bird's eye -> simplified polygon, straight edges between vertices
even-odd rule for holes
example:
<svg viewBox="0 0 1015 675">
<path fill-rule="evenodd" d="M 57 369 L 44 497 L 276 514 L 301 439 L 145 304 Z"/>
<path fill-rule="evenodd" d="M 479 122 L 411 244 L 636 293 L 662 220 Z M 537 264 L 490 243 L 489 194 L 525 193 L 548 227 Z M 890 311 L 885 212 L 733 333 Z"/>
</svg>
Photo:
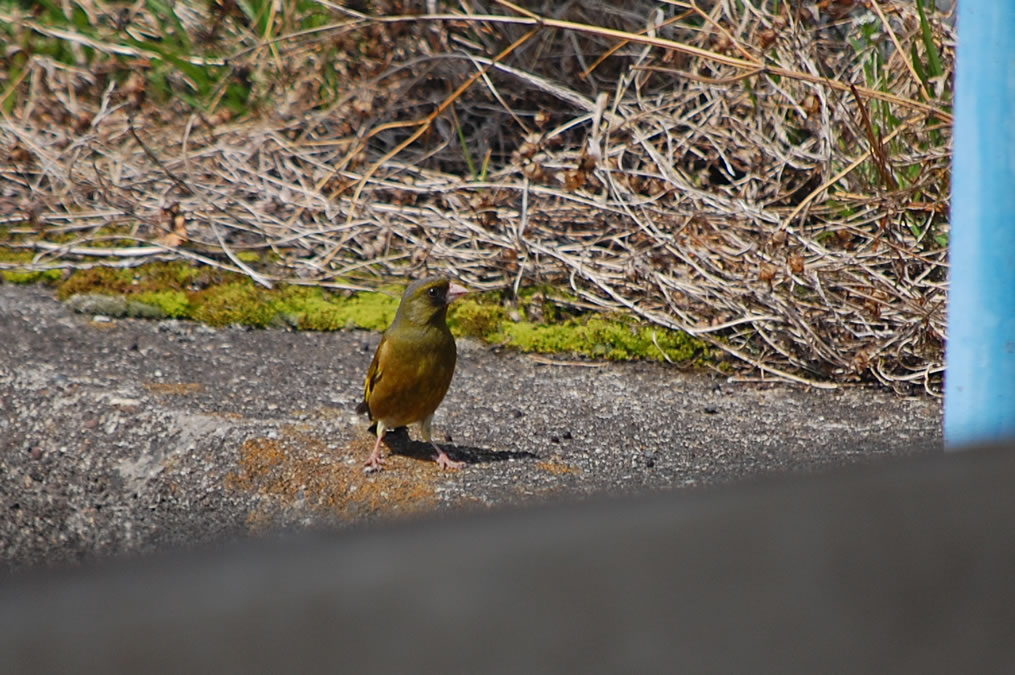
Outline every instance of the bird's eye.
<svg viewBox="0 0 1015 675">
<path fill-rule="evenodd" d="M 436 297 L 438 296 L 440 291 L 438 287 L 434 286 L 435 287 L 430 287 L 427 292 L 430 297 Z"/>
</svg>

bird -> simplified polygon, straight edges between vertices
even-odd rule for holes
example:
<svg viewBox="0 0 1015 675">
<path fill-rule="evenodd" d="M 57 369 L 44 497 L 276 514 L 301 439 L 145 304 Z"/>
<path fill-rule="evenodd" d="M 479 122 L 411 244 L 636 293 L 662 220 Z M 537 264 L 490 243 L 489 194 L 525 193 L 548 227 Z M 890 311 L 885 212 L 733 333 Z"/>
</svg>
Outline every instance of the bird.
<svg viewBox="0 0 1015 675">
<path fill-rule="evenodd" d="M 431 427 L 434 413 L 444 398 L 453 377 L 457 356 L 455 340 L 446 322 L 448 306 L 468 291 L 446 276 L 433 276 L 412 282 L 404 292 L 392 323 L 384 332 L 366 375 L 363 400 L 357 407 L 357 413 L 366 413 L 376 425 L 377 440 L 365 466 L 366 471 L 382 469 L 381 444 L 387 431 L 420 422 L 422 438 L 431 444 L 436 452 L 434 459 L 440 468 L 454 470 L 462 467 L 465 463 L 452 460 L 431 438 Z"/>
</svg>

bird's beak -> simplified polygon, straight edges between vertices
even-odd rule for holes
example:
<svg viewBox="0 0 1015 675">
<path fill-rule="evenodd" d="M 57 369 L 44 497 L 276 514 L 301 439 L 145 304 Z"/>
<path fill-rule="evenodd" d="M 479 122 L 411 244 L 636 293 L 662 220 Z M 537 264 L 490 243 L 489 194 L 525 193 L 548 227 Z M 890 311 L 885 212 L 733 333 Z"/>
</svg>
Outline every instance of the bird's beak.
<svg viewBox="0 0 1015 675">
<path fill-rule="evenodd" d="M 457 299 L 468 293 L 468 290 L 464 287 L 451 281 L 446 296 L 446 303 L 449 305 Z"/>
</svg>

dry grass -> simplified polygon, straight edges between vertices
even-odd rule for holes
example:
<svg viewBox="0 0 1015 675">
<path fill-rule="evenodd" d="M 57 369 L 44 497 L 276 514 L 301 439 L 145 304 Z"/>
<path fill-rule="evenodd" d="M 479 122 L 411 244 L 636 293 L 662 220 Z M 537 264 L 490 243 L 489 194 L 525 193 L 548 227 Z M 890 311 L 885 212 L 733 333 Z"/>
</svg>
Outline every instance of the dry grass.
<svg viewBox="0 0 1015 675">
<path fill-rule="evenodd" d="M 35 251 L 27 269 L 75 268 L 182 258 L 238 271 L 266 285 L 284 282 L 367 289 L 379 279 L 447 269 L 478 289 L 514 289 L 535 282 L 567 286 L 581 309 L 622 309 L 658 325 L 688 331 L 735 356 L 745 377 L 776 377 L 823 386 L 873 379 L 901 390 L 940 388 L 945 330 L 947 215 L 950 156 L 950 93 L 954 38 L 949 17 L 930 14 L 922 27 L 915 3 L 826 0 L 817 3 L 663 2 L 625 1 L 603 11 L 601 3 L 448 2 L 437 15 L 406 16 L 396 2 L 371 16 L 335 10 L 333 25 L 262 40 L 239 28 L 220 37 L 232 50 L 227 63 L 259 92 L 261 104 L 237 121 L 212 98 L 203 113 L 146 95 L 143 78 L 115 79 L 32 55 L 19 82 L 7 82 L 0 96 L 19 95 L 0 131 L 0 217 L 8 226 L 6 246 Z M 213 21 L 202 3 L 182 15 L 189 30 Z M 938 51 L 940 75 L 927 75 L 930 40 Z M 270 264 L 252 262 L 251 251 L 271 253 Z"/>
</svg>

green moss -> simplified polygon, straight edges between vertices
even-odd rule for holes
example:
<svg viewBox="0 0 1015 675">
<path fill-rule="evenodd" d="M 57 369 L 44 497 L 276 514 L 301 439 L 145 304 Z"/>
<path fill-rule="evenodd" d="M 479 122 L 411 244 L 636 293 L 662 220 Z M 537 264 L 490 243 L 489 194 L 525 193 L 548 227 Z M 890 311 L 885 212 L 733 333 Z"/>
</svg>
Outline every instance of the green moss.
<svg viewBox="0 0 1015 675">
<path fill-rule="evenodd" d="M 283 286 L 271 290 L 260 288 L 246 278 L 206 289 L 190 295 L 191 318 L 214 325 L 240 324 L 261 327 L 283 323 L 307 330 L 336 330 L 355 327 L 371 330 L 382 330 L 390 324 L 397 309 L 398 299 L 383 293 L 362 293 L 349 297 L 337 296 L 317 287 Z"/>
<path fill-rule="evenodd" d="M 502 329 L 502 340 L 524 351 L 545 353 L 566 352 L 581 352 L 584 345 L 579 340 L 574 326 L 558 325 L 542 325 L 525 322 L 510 324 L 505 324 Z"/>
<path fill-rule="evenodd" d="M 29 263 L 33 260 L 34 255 L 31 251 L 25 250 L 19 250 L 8 247 L 0 246 L 0 261 L 14 263 Z"/>
<path fill-rule="evenodd" d="M 137 268 L 134 283 L 136 292 L 175 290 L 186 292 L 235 281 L 241 281 L 247 277 L 207 266 L 196 266 L 182 261 L 165 263 L 154 263 Z"/>
<path fill-rule="evenodd" d="M 60 270 L 27 271 L 2 270 L 0 275 L 6 282 L 14 284 L 47 283 L 52 283 L 60 280 L 61 274 Z"/>
<path fill-rule="evenodd" d="M 62 298 L 80 294 L 103 294 L 124 297 L 127 315 L 151 318 L 166 317 L 192 319 L 217 326 L 237 324 L 259 327 L 286 325 L 306 330 L 324 331 L 357 328 L 380 331 L 389 326 L 397 310 L 402 284 L 378 292 L 345 295 L 317 287 L 281 285 L 273 289 L 262 288 L 246 277 L 205 266 L 197 267 L 180 262 L 151 264 L 134 269 L 98 268 L 76 272 L 58 288 Z M 447 319 L 454 334 L 506 345 L 528 352 L 568 353 L 609 360 L 640 359 L 681 362 L 716 360 L 709 345 L 680 332 L 642 324 L 625 315 L 600 315 L 578 314 L 565 303 L 557 304 L 564 297 L 550 287 L 522 289 L 514 302 L 519 311 L 510 313 L 499 293 L 474 294 L 454 304 Z"/>
<path fill-rule="evenodd" d="M 0 278 L 9 283 L 19 284 L 38 283 L 53 283 L 59 281 L 63 274 L 61 270 L 42 270 L 9 269 L 0 271 Z M 10 263 L 27 265 L 33 262 L 35 255 L 32 251 L 15 249 L 0 246 L 0 261 Z"/>
<path fill-rule="evenodd" d="M 499 304 L 482 303 L 473 299 L 463 299 L 456 303 L 449 312 L 448 323 L 453 333 L 457 336 L 467 336 L 482 339 L 489 339 L 500 330 L 501 326 L 509 320 L 506 309 Z"/>
<path fill-rule="evenodd" d="M 59 282 L 62 277 L 62 271 L 57 269 L 51 270 L 28 271 L 18 270 L 4 270 L 0 271 L 0 276 L 4 281 L 14 284 L 47 283 L 54 283 Z"/>
<path fill-rule="evenodd" d="M 134 281 L 134 270 L 127 268 L 96 267 L 89 269 L 77 271 L 59 286 L 57 290 L 57 296 L 64 300 L 74 295 L 96 293 L 110 295 L 124 295 L 130 291 Z"/>
<path fill-rule="evenodd" d="M 361 328 L 377 331 L 381 331 L 387 328 L 393 320 L 398 308 L 400 297 L 382 293 L 371 293 L 369 294 L 359 294 L 348 299 L 344 304 L 343 312 L 346 318 L 346 323 Z"/>
<path fill-rule="evenodd" d="M 398 304 L 398 296 L 382 293 L 362 293 L 349 297 L 338 296 L 319 288 L 282 285 L 274 289 L 266 289 L 256 285 L 246 277 L 205 266 L 196 267 L 182 262 L 149 264 L 135 269 L 96 268 L 75 272 L 57 291 L 62 299 L 84 294 L 119 295 L 157 309 L 162 316 L 193 319 L 213 325 L 241 324 L 259 327 L 283 324 L 310 330 L 334 330 L 352 327 L 383 331 L 393 318 Z"/>
<path fill-rule="evenodd" d="M 275 306 L 280 313 L 292 317 L 293 323 L 304 330 L 335 330 L 354 327 L 378 331 L 385 329 L 392 321 L 398 305 L 398 298 L 384 293 L 361 293 L 348 297 L 339 297 L 315 287 L 299 287 L 293 286 L 281 290 Z"/>
<path fill-rule="evenodd" d="M 659 361 L 689 362 L 714 359 L 708 344 L 685 333 L 645 324 L 624 315 L 577 315 L 557 303 L 565 297 L 552 287 L 520 289 L 516 302 L 519 309 L 514 318 L 526 316 L 533 320 L 513 320 L 497 294 L 471 296 L 456 303 L 449 314 L 449 326 L 456 335 L 474 337 L 490 342 L 504 344 L 526 352 L 549 353 L 571 353 L 600 359 L 619 360 L 645 359 Z"/>
<path fill-rule="evenodd" d="M 240 251 L 236 253 L 236 257 L 241 261 L 247 264 L 261 262 L 261 254 L 256 251 Z"/>
<path fill-rule="evenodd" d="M 559 324 L 536 324 L 528 322 L 506 323 L 502 329 L 502 341 L 525 351 L 548 353 L 568 352 L 596 358 L 619 360 L 645 359 L 660 361 L 667 359 L 677 362 L 688 362 L 700 357 L 708 359 L 710 352 L 705 344 L 684 333 L 637 323 L 623 317 L 592 316 L 584 320 L 574 319 Z"/>
<path fill-rule="evenodd" d="M 264 328 L 271 324 L 278 314 L 277 310 L 265 296 L 265 292 L 247 279 L 227 283 L 197 292 L 193 297 L 195 308 L 190 318 L 215 326 L 238 324 Z"/>
<path fill-rule="evenodd" d="M 134 297 L 137 301 L 157 308 L 162 312 L 163 316 L 173 318 L 185 318 L 189 316 L 191 311 L 190 301 L 184 292 L 173 290 L 165 291 L 150 291 L 137 293 Z"/>
</svg>

